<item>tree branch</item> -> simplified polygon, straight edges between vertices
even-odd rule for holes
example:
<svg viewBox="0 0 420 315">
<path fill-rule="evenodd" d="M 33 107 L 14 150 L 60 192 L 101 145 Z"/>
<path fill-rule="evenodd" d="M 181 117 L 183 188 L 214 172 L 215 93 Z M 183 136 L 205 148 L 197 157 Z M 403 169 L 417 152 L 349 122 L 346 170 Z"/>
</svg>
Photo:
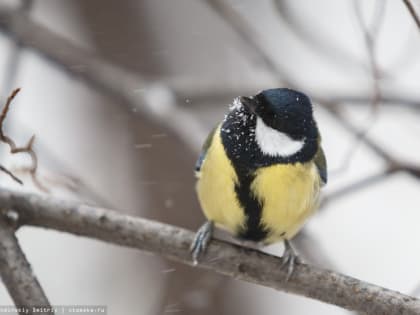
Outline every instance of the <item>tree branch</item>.
<svg viewBox="0 0 420 315">
<path fill-rule="evenodd" d="M 138 75 L 109 62 L 97 55 L 81 48 L 43 26 L 33 21 L 26 15 L 16 10 L 6 9 L 0 5 L 0 29 L 11 35 L 22 44 L 33 49 L 61 67 L 65 71 L 77 77 L 107 93 L 123 101 L 131 112 L 137 112 L 152 121 L 159 124 L 173 133 L 191 149 L 195 152 L 199 150 L 208 130 L 202 128 L 201 123 L 188 111 L 177 106 L 175 95 L 166 85 L 147 81 Z M 83 65 L 83 70 L 73 65 Z"/>
<path fill-rule="evenodd" d="M 280 83 L 292 87 L 298 86 L 295 79 L 287 73 L 286 69 L 278 63 L 274 61 L 272 57 L 267 52 L 260 43 L 260 37 L 243 17 L 232 8 L 226 1 L 220 0 L 207 0 L 205 1 L 209 6 L 210 8 L 222 18 L 224 22 L 232 28 L 240 39 L 243 47 L 242 53 L 247 53 L 251 60 L 255 60 L 267 70 L 267 73 L 271 73 L 278 84 Z"/>
<path fill-rule="evenodd" d="M 285 281 L 287 271 L 280 267 L 282 262 L 280 258 L 254 250 L 245 248 L 218 240 L 213 240 L 198 267 L 212 270 L 218 273 L 279 290 L 293 293 L 312 298 L 349 309 L 376 315 L 391 314 L 411 315 L 420 313 L 420 300 L 355 279 L 344 275 L 305 264 L 297 265 L 295 271 L 289 281 Z M 30 225 L 49 228 L 93 238 L 107 242 L 152 252 L 163 256 L 169 259 L 192 265 L 189 247 L 194 234 L 187 230 L 153 221 L 121 214 L 115 211 L 98 208 L 59 199 L 9 191 L 1 188 L 0 193 L 0 203 L 3 209 L 12 209 L 19 214 L 19 223 L 23 225 Z"/>
<path fill-rule="evenodd" d="M 239 95 L 251 95 L 269 85 L 276 84 L 276 81 L 262 82 L 242 82 L 236 83 L 221 82 L 219 78 L 201 78 L 197 80 L 193 78 L 177 78 L 173 80 L 169 79 L 158 82 L 145 81 L 140 77 L 109 63 L 98 56 L 90 53 L 75 45 L 68 40 L 56 34 L 32 20 L 28 16 L 21 12 L 0 6 L 0 30 L 19 41 L 21 45 L 33 49 L 59 66 L 68 73 L 84 79 L 95 87 L 128 101 L 128 105 L 138 110 L 143 115 L 149 108 L 153 108 L 152 99 L 147 97 L 147 89 L 151 87 L 168 87 L 182 103 L 188 98 L 199 102 L 218 99 L 222 101 L 229 100 Z M 397 91 L 391 92 L 387 90 L 383 92 L 381 103 L 388 105 L 400 104 L 416 110 L 420 110 L 420 103 L 416 97 L 400 96 Z M 326 102 L 335 104 L 350 103 L 358 105 L 369 103 L 371 96 L 362 94 L 346 95 L 336 95 L 332 92 L 322 93 L 329 96 Z M 149 113 L 146 116 L 165 125 L 166 121 L 162 122 L 162 118 Z M 269 69 L 273 69 L 273 62 L 264 59 L 261 63 Z M 185 140 L 189 142 L 194 142 L 195 150 L 200 147 L 202 139 L 197 141 Z M 244 35 L 242 40 L 254 43 L 253 37 Z M 188 135 L 195 134 L 196 123 L 194 123 Z M 256 60 L 258 54 L 262 54 L 260 47 L 253 55 Z M 182 136 L 186 131 L 172 130 L 177 134 Z M 124 86 L 126 80 L 132 80 L 134 76 L 134 82 Z M 283 70 L 276 70 L 280 77 L 284 76 Z M 315 99 L 321 98 L 320 94 L 312 93 Z M 213 2 L 213 6 L 221 6 L 220 2 Z M 83 70 L 73 65 L 84 65 Z M 132 77 L 129 79 L 118 80 L 125 76 Z M 100 76 L 107 72 L 104 78 Z M 171 126 L 176 129 L 182 127 Z M 111 70 L 116 67 L 120 70 Z M 202 131 L 199 138 L 203 137 Z M 59 51 L 56 47 L 62 47 Z M 249 53 L 249 49 L 243 50 Z M 146 104 L 142 103 L 146 98 Z M 109 77 L 112 72 L 113 78 Z"/>
<path fill-rule="evenodd" d="M 268 86 L 272 86 L 277 83 L 270 79 L 256 82 L 235 80 L 234 82 L 227 82 L 217 78 L 207 77 L 200 77 L 200 80 L 189 77 L 178 77 L 161 80 L 174 91 L 182 107 L 189 107 L 196 106 L 201 103 L 215 102 L 220 103 L 224 106 L 225 102 L 231 100 L 239 95 L 253 95 L 257 91 L 262 90 Z M 345 92 L 327 91 L 315 91 L 311 92 L 311 98 L 316 99 L 323 99 L 329 104 L 334 107 L 344 107 L 349 105 L 354 106 L 369 106 L 372 98 L 370 94 L 362 91 L 355 93 L 349 94 Z M 388 88 L 381 93 L 381 106 L 400 106 L 415 111 L 420 111 L 420 100 L 414 95 L 408 95 L 399 91 Z M 186 98 L 193 100 L 195 102 L 185 103 Z"/>
<path fill-rule="evenodd" d="M 381 95 L 381 91 L 379 82 L 380 78 L 380 72 L 377 60 L 377 54 L 376 47 L 377 37 L 379 33 L 383 21 L 385 10 L 386 0 L 376 0 L 375 6 L 376 18 L 370 27 L 364 22 L 362 12 L 360 0 L 353 0 L 357 20 L 363 33 L 364 40 L 367 51 L 368 59 L 371 73 L 372 81 L 372 92 L 371 105 L 373 114 L 376 114 L 378 107 L 380 103 Z"/>
<path fill-rule="evenodd" d="M 32 270 L 30 265 L 20 247 L 14 233 L 15 231 L 13 227 L 8 224 L 4 218 L 0 218 L 0 272 L 1 278 L 14 302 L 16 306 L 23 306 L 29 310 L 29 314 L 32 314 L 31 306 L 50 306 L 49 302 Z M 18 314 L 27 314 L 24 309 Z"/>
<path fill-rule="evenodd" d="M 340 65 L 344 67 L 356 67 L 366 69 L 366 65 L 358 58 L 349 52 L 349 50 L 339 45 L 334 45 L 330 38 L 326 37 L 325 34 L 315 27 L 305 18 L 303 18 L 301 12 L 293 7 L 293 1 L 274 0 L 274 7 L 283 25 L 287 26 L 289 31 L 293 33 L 304 44 L 312 51 L 316 51 L 320 56 L 325 58 L 329 61 Z"/>
<path fill-rule="evenodd" d="M 403 1 L 411 15 L 417 26 L 420 30 L 420 19 L 415 10 L 413 5 L 410 0 L 403 0 Z"/>
<path fill-rule="evenodd" d="M 396 167 L 392 168 L 390 167 L 376 174 L 370 175 L 360 179 L 334 191 L 326 195 L 321 201 L 319 208 L 324 208 L 331 202 L 344 196 L 348 196 L 355 192 L 373 185 L 374 184 L 381 181 L 385 178 L 390 176 L 398 171 L 404 170 L 404 167 Z"/>
<path fill-rule="evenodd" d="M 364 131 L 357 128 L 349 121 L 338 111 L 333 108 L 335 107 L 329 106 L 323 106 L 335 119 L 341 123 L 341 126 L 356 137 L 360 137 L 360 136 Z M 363 143 L 373 151 L 376 155 L 380 157 L 389 164 L 393 166 L 398 164 L 394 157 L 382 147 L 366 136 L 363 136 Z"/>
</svg>

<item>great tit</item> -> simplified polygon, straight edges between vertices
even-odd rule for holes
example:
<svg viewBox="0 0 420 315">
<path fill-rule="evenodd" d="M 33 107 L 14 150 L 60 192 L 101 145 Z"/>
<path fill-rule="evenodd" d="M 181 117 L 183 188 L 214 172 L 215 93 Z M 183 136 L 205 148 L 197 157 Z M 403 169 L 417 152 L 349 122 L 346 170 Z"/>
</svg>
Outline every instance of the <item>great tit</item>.
<svg viewBox="0 0 420 315">
<path fill-rule="evenodd" d="M 276 88 L 263 91 L 254 96 L 236 98 L 224 120 L 214 128 L 205 142 L 195 168 L 197 180 L 196 190 L 201 207 L 207 219 L 206 223 L 199 229 L 191 246 L 194 264 L 199 258 L 200 254 L 204 252 L 212 236 L 214 225 L 227 230 L 237 238 L 260 243 L 264 245 L 283 240 L 285 247 L 282 264 L 288 268 L 288 277 L 293 271 L 293 266 L 300 260 L 288 241 L 293 238 L 317 207 L 320 189 L 327 181 L 327 168 L 325 156 L 321 146 L 321 138 L 314 118 L 310 99 L 303 93 L 288 88 Z"/>
</svg>

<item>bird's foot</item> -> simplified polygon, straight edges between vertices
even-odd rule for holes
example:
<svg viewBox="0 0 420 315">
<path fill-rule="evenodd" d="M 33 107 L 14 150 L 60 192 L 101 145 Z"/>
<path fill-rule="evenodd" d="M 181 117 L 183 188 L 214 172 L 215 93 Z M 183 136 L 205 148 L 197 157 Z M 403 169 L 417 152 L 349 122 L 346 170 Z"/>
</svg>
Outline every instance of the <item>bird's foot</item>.
<svg viewBox="0 0 420 315">
<path fill-rule="evenodd" d="M 213 234 L 214 224 L 212 221 L 208 221 L 202 225 L 197 232 L 191 245 L 190 250 L 192 254 L 192 257 L 194 265 L 197 265 L 200 255 L 204 253 L 206 250 L 209 242 L 212 237 Z"/>
<path fill-rule="evenodd" d="M 298 264 L 303 263 L 301 259 L 296 253 L 288 240 L 284 240 L 285 249 L 282 258 L 282 262 L 281 267 L 283 268 L 287 268 L 287 271 L 286 282 L 289 280 L 294 270 L 296 264 Z"/>
</svg>

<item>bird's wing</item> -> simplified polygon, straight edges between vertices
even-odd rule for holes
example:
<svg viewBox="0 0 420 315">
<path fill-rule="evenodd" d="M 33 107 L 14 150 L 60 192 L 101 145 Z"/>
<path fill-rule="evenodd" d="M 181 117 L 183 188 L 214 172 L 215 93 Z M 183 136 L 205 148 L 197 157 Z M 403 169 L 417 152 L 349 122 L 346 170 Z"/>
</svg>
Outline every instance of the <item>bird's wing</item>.
<svg viewBox="0 0 420 315">
<path fill-rule="evenodd" d="M 317 152 L 314 158 L 315 165 L 316 165 L 323 185 L 325 185 L 327 182 L 328 177 L 327 172 L 327 164 L 326 160 L 325 155 L 321 146 L 320 144 Z"/>
<path fill-rule="evenodd" d="M 210 146 L 214 135 L 217 129 L 217 125 L 216 128 L 215 126 L 207 137 L 202 147 L 202 149 L 198 159 L 195 165 L 195 173 L 200 172 L 202 164 L 205 159 L 208 149 Z"/>
</svg>

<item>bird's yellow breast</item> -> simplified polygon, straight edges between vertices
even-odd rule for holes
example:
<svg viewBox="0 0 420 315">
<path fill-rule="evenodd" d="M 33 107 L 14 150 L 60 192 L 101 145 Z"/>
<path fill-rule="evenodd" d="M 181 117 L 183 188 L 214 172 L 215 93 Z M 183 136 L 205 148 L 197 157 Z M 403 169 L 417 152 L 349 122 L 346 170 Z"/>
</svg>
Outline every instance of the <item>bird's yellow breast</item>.
<svg viewBox="0 0 420 315">
<path fill-rule="evenodd" d="M 278 164 L 266 167 L 262 167 L 256 171 L 250 189 L 255 198 L 261 202 L 261 226 L 267 230 L 268 234 L 264 242 L 269 243 L 283 239 L 290 239 L 298 232 L 317 205 L 320 186 L 320 178 L 316 166 L 312 163 Z M 215 222 L 218 226 L 226 229 L 235 235 L 241 230 L 246 229 L 247 218 L 244 210 L 244 206 L 240 204 L 234 187 L 240 183 L 232 163 L 226 155 L 220 135 L 220 129 L 217 129 L 214 135 L 204 161 L 198 174 L 197 191 L 200 203 L 207 219 Z"/>
<path fill-rule="evenodd" d="M 197 175 L 198 179 L 196 188 L 199 200 L 203 211 L 208 220 L 215 222 L 218 226 L 226 229 L 234 234 L 243 226 L 245 219 L 245 214 L 237 198 L 234 185 L 238 183 L 238 178 L 231 162 L 228 158 L 225 152 L 220 135 L 220 126 L 215 132 L 210 146 L 208 150 L 200 171 Z"/>
<path fill-rule="evenodd" d="M 251 186 L 251 190 L 262 204 L 262 210 L 261 223 L 269 232 L 267 239 L 263 242 L 270 243 L 282 239 L 291 239 L 300 229 L 308 218 L 316 208 L 318 201 L 320 186 L 320 178 L 315 165 L 312 161 L 307 163 L 283 164 L 278 164 L 259 169 Z"/>
</svg>

